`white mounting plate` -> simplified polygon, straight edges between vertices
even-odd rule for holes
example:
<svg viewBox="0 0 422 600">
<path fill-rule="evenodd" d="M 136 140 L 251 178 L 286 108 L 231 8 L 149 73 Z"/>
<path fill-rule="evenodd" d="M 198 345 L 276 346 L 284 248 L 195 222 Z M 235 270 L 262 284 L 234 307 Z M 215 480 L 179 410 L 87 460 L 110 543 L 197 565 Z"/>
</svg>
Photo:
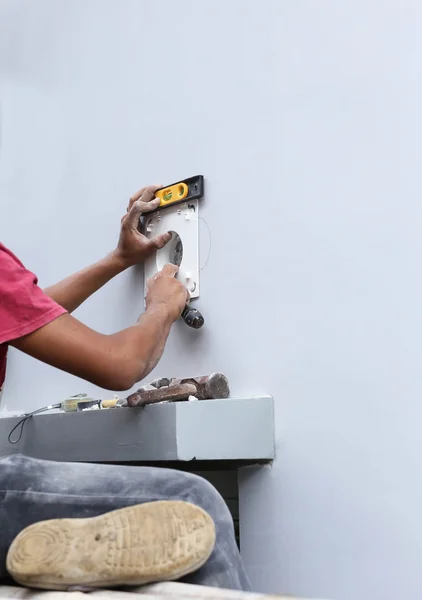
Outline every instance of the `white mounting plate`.
<svg viewBox="0 0 422 600">
<path fill-rule="evenodd" d="M 197 298 L 199 294 L 199 241 L 198 200 L 190 200 L 184 203 L 155 212 L 151 215 L 146 215 L 145 234 L 149 239 L 169 231 L 175 233 L 179 236 L 183 246 L 183 255 L 177 278 L 187 286 L 192 298 Z M 173 262 L 172 257 L 177 239 L 174 235 L 172 240 L 164 247 L 146 261 L 144 266 L 145 282 L 145 291 L 147 280 L 156 274 L 165 264 Z"/>
</svg>

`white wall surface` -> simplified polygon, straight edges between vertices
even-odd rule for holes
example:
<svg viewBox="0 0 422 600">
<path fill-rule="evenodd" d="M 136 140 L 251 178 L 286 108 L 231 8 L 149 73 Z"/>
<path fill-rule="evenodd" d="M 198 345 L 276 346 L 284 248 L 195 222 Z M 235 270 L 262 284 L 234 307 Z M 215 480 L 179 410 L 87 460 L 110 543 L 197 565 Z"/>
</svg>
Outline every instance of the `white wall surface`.
<svg viewBox="0 0 422 600">
<path fill-rule="evenodd" d="M 345 600 L 420 599 L 422 592 L 422 498 L 421 257 L 422 4 L 414 0 L 228 0 L 73 0 L 0 0 L 0 87 L 1 135 L 0 164 L 1 237 L 47 285 L 111 250 L 128 196 L 143 183 L 167 182 L 199 172 L 207 176 L 207 194 L 202 213 L 212 232 L 212 253 L 202 276 L 200 305 L 208 325 L 200 334 L 178 322 L 156 374 L 179 375 L 222 370 L 229 376 L 234 394 L 273 393 L 276 399 L 277 459 L 273 467 L 244 471 L 241 477 L 242 552 L 255 589 Z M 13 353 L 3 403 L 8 408 L 31 408 L 93 387 Z M 142 276 L 132 271 L 118 278 L 84 306 L 77 315 L 92 327 L 111 332 L 134 321 L 142 305 Z"/>
</svg>

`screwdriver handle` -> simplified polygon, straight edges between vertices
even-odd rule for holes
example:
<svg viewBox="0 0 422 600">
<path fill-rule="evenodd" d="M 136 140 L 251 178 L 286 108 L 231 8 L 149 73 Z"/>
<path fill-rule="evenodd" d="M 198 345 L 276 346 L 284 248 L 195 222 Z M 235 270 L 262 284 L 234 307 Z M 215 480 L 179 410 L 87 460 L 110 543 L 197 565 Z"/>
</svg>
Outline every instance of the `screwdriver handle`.
<svg viewBox="0 0 422 600">
<path fill-rule="evenodd" d="M 202 314 L 196 309 L 186 305 L 182 313 L 182 318 L 187 325 L 192 328 L 196 329 L 200 329 L 204 324 L 204 318 Z"/>
</svg>

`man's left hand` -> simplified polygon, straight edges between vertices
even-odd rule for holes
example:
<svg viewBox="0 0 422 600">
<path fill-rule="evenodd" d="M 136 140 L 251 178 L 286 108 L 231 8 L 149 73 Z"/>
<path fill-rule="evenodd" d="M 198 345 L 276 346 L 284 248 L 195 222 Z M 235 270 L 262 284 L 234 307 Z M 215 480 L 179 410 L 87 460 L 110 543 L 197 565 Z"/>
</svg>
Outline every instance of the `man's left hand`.
<svg viewBox="0 0 422 600">
<path fill-rule="evenodd" d="M 141 215 L 156 209 L 159 204 L 159 199 L 154 196 L 155 193 L 161 186 L 150 185 L 141 189 L 133 195 L 130 199 L 126 214 L 121 221 L 121 230 L 118 245 L 115 253 L 125 266 L 131 266 L 142 262 L 159 249 L 164 247 L 171 240 L 171 234 L 168 233 L 149 239 L 138 230 Z"/>
</svg>

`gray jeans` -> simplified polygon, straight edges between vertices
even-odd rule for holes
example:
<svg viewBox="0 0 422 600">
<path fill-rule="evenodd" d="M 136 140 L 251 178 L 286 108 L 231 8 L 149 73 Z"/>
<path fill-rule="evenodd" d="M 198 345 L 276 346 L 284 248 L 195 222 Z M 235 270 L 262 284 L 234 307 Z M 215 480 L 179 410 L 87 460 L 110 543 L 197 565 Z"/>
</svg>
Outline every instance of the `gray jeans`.
<svg viewBox="0 0 422 600">
<path fill-rule="evenodd" d="M 91 517 L 122 507 L 151 501 L 176 499 L 188 501 L 205 509 L 213 517 L 216 527 L 217 539 L 215 549 L 206 564 L 196 572 L 184 578 L 184 582 L 232 589 L 249 590 L 249 584 L 236 543 L 231 515 L 223 499 L 214 487 L 201 477 L 186 472 L 153 467 L 137 467 L 76 463 L 63 463 L 39 460 L 19 455 L 0 458 L 0 581 L 7 578 L 5 563 L 8 548 L 16 535 L 24 528 L 38 521 L 55 518 L 73 518 Z"/>
</svg>

